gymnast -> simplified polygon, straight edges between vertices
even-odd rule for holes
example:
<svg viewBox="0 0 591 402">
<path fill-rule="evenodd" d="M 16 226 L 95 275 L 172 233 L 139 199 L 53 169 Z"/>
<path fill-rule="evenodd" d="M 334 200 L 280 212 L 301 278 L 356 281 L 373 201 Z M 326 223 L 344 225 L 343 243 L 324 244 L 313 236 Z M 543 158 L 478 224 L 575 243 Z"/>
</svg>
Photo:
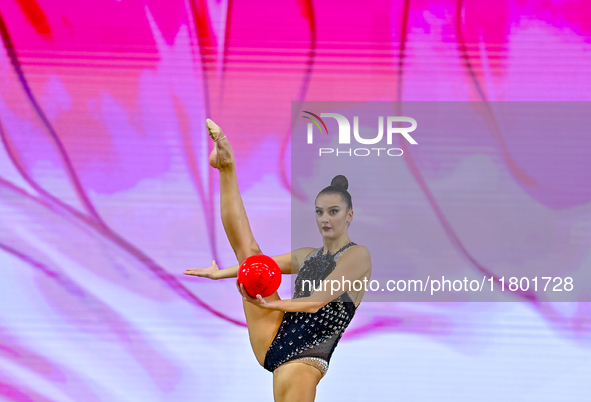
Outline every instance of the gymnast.
<svg viewBox="0 0 591 402">
<path fill-rule="evenodd" d="M 356 281 L 369 281 L 371 273 L 371 260 L 368 248 L 352 243 L 348 236 L 348 227 L 353 218 L 353 211 L 351 197 L 347 190 L 349 181 L 340 174 L 332 180 L 331 185 L 323 189 L 318 195 L 315 202 L 316 221 L 323 239 L 323 246 L 319 248 L 301 248 L 286 254 L 272 257 L 280 267 L 282 274 L 297 274 L 293 300 L 281 300 L 277 292 L 266 298 L 249 296 L 242 284 L 236 283 L 243 300 L 243 305 L 252 349 L 259 364 L 273 373 L 273 390 L 275 402 L 314 401 L 318 383 L 326 373 L 332 353 L 359 306 L 365 291 L 364 287 L 359 291 L 347 284 Z M 232 148 L 228 139 L 213 121 L 207 118 L 206 125 L 215 146 L 209 158 L 209 164 L 220 171 L 220 184 L 221 214 L 225 232 L 238 260 L 238 264 L 225 269 L 219 269 L 214 260 L 209 268 L 187 269 L 183 274 L 216 279 L 237 277 L 239 265 L 249 256 L 263 254 L 252 233 L 239 190 Z M 331 287 L 317 286 L 322 282 L 338 281 L 345 285 L 337 292 L 331 292 Z"/>
</svg>

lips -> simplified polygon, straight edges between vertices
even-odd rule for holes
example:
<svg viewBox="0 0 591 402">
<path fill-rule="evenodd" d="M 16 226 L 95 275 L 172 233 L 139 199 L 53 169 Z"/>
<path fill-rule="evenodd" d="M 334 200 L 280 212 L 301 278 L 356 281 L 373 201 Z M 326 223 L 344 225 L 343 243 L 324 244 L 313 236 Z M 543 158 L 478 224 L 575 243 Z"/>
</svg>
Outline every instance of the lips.
<svg viewBox="0 0 591 402">
<path fill-rule="evenodd" d="M 322 229 L 326 231 L 330 230 L 332 228 L 324 226 L 323 227 Z"/>
</svg>

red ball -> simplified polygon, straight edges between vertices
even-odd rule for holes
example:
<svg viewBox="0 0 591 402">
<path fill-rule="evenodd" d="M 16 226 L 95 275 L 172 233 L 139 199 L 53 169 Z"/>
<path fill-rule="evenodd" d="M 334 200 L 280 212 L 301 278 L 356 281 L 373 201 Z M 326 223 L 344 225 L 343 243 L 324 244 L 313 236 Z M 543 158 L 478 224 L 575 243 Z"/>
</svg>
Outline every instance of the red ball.
<svg viewBox="0 0 591 402">
<path fill-rule="evenodd" d="M 263 297 L 268 297 L 277 291 L 281 282 L 281 271 L 277 263 L 271 257 L 264 255 L 254 255 L 247 258 L 240 266 L 238 272 L 238 279 L 239 283 L 243 284 L 246 291 L 252 298 L 259 294 Z"/>
</svg>

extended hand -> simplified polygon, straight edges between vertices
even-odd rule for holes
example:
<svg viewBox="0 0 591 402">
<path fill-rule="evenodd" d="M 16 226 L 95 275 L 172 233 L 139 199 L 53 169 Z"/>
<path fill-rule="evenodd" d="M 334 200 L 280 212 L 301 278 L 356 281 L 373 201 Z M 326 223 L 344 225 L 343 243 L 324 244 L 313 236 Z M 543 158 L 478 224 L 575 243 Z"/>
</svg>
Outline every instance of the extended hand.
<svg viewBox="0 0 591 402">
<path fill-rule="evenodd" d="M 207 268 L 193 268 L 185 270 L 182 274 L 201 277 L 217 280 L 218 278 L 219 269 L 215 261 L 216 260 L 212 260 L 212 265 Z"/>
<path fill-rule="evenodd" d="M 268 303 L 267 302 L 260 294 L 257 294 L 255 298 L 251 297 L 246 291 L 243 284 L 240 284 L 238 280 L 236 280 L 236 285 L 243 298 L 244 301 L 246 301 L 263 308 L 266 308 Z"/>
</svg>

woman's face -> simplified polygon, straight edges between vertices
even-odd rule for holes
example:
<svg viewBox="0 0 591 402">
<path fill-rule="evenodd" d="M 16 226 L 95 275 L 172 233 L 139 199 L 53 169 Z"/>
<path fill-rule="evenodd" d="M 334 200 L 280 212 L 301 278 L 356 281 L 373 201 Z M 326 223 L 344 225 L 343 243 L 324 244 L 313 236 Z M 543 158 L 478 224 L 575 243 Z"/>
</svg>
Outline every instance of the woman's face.
<svg viewBox="0 0 591 402">
<path fill-rule="evenodd" d="M 353 211 L 348 209 L 345 202 L 340 194 L 320 194 L 316 200 L 316 207 L 315 205 L 317 223 L 319 230 L 323 237 L 330 239 L 337 238 L 347 232 L 348 226 L 353 217 Z"/>
</svg>

